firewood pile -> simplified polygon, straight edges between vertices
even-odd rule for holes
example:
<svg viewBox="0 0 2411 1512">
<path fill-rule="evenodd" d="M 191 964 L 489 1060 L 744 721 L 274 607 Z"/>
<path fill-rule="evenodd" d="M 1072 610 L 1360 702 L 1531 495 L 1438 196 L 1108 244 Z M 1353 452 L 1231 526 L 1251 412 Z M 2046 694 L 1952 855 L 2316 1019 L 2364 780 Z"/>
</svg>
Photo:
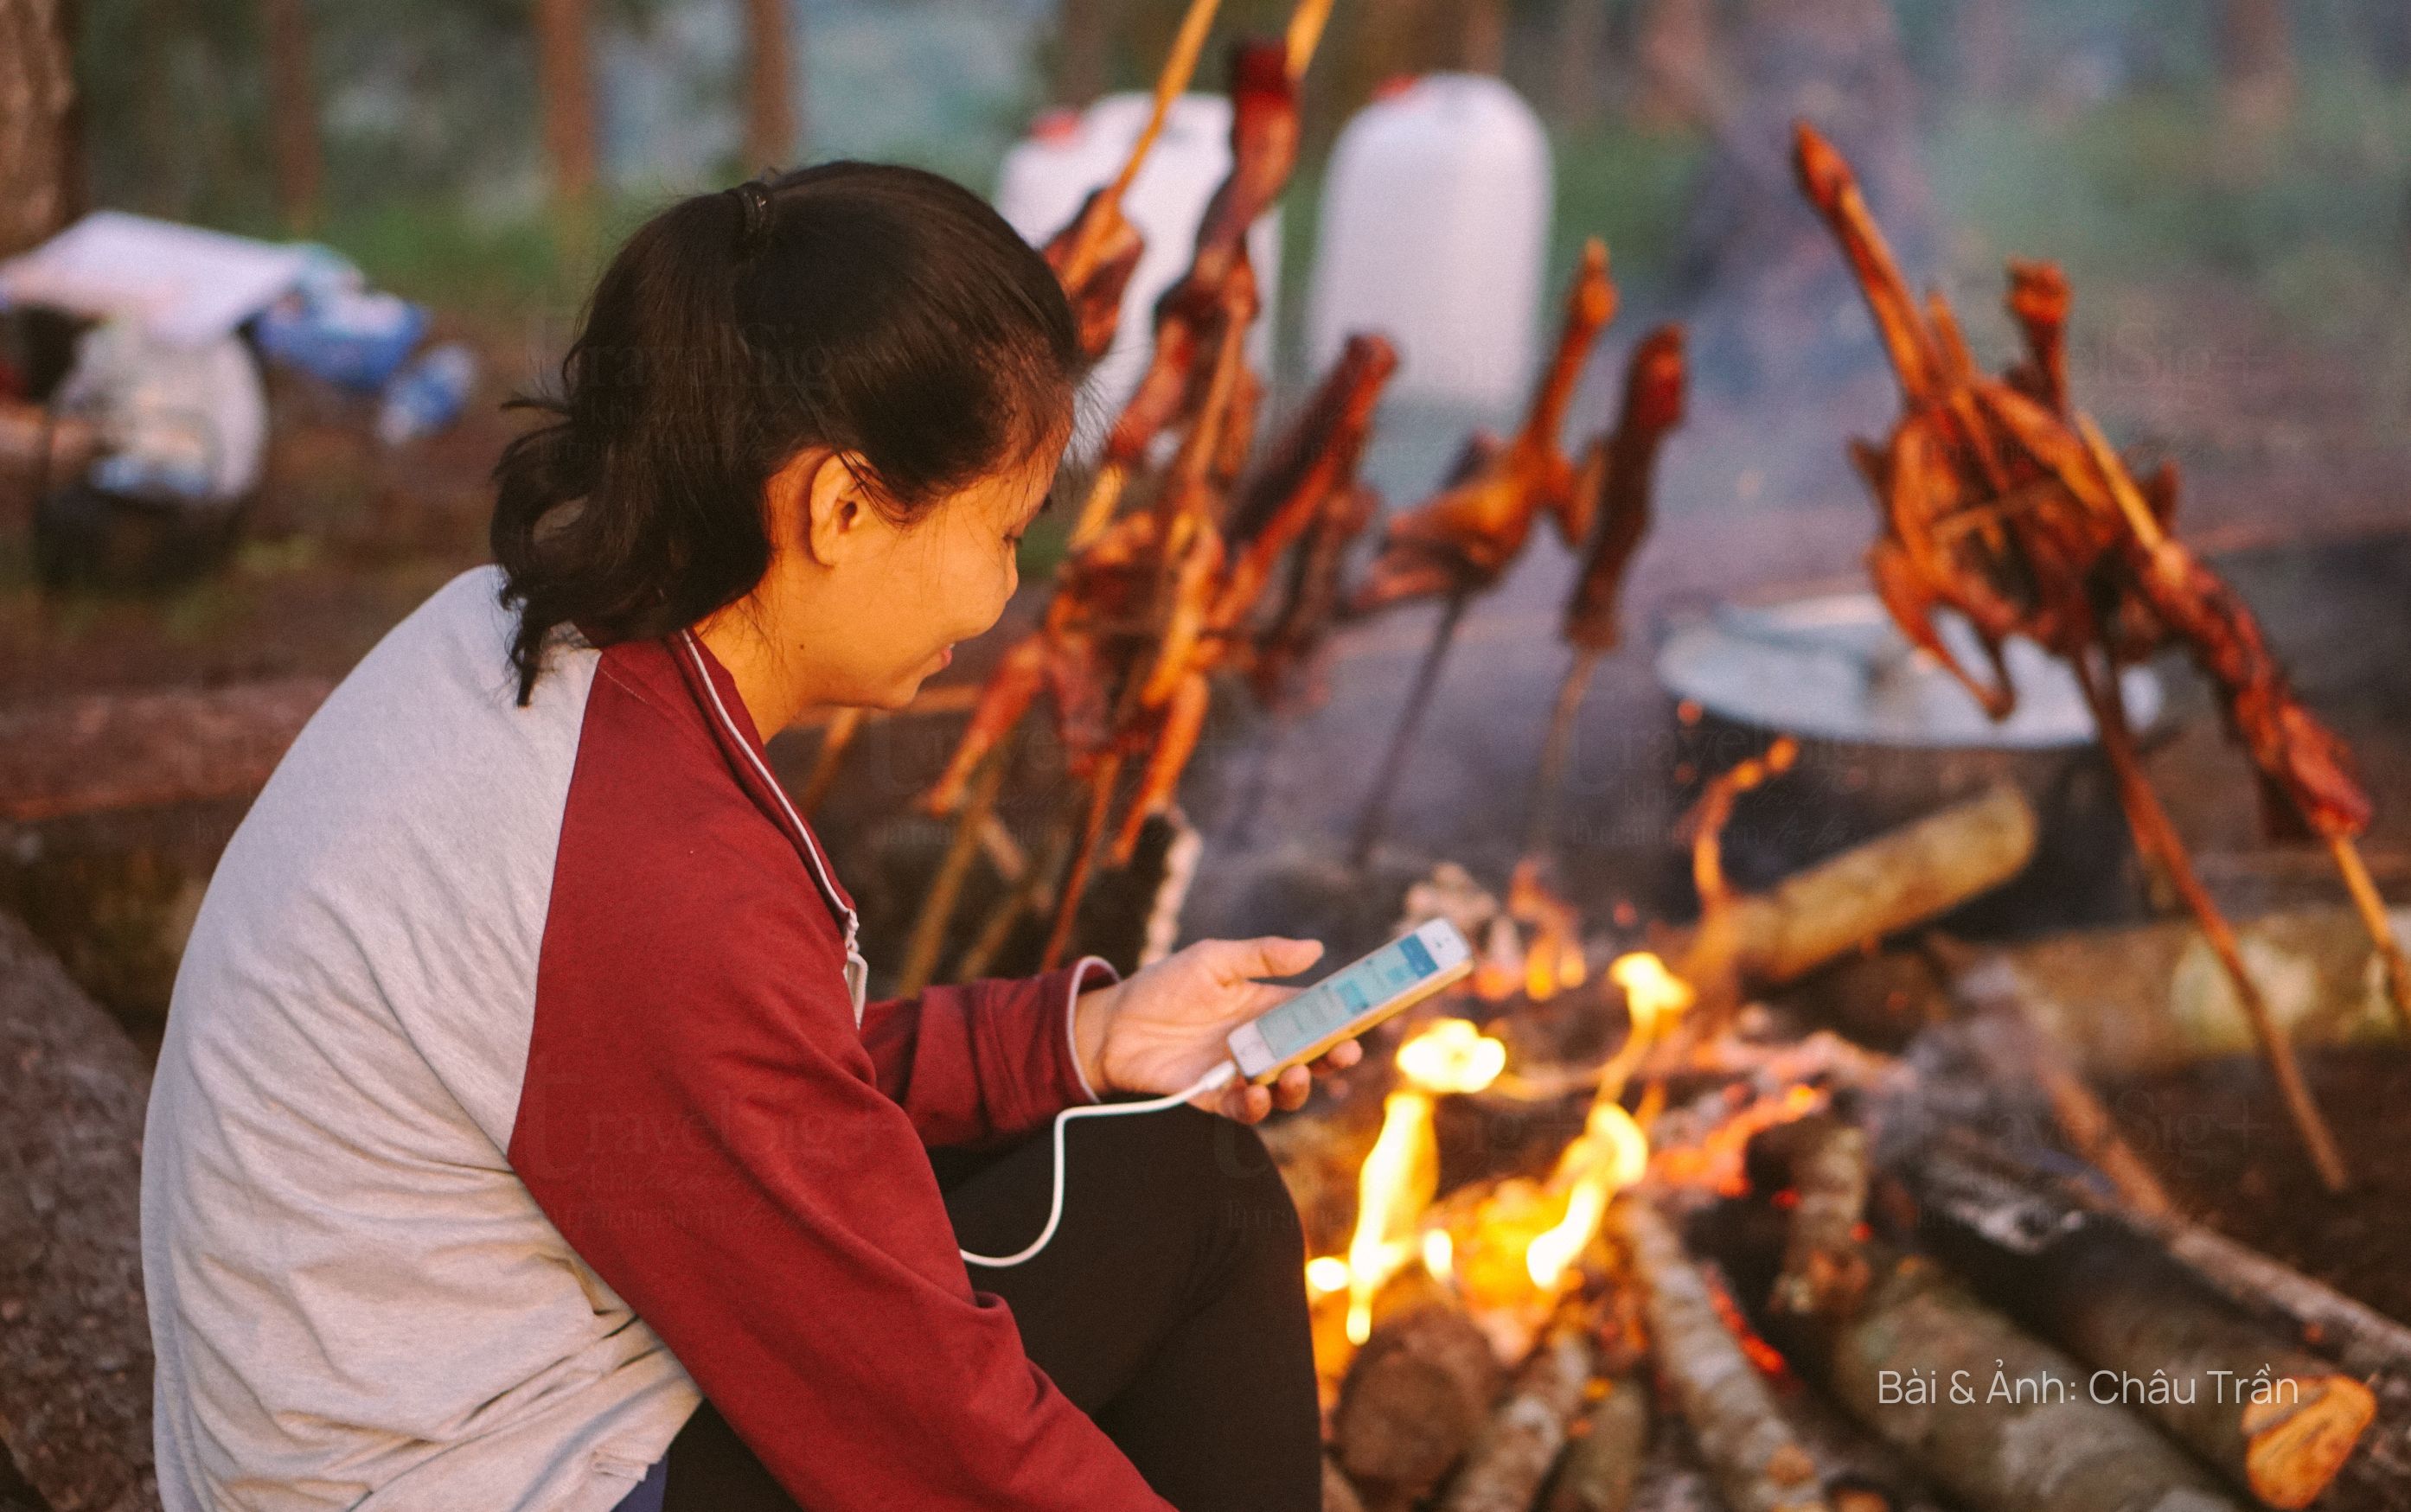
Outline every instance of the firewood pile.
<svg viewBox="0 0 2411 1512">
<path fill-rule="evenodd" d="M 1352 1095 L 1336 1117 L 1293 1119 L 1270 1134 L 1306 1214 L 1327 1428 L 1326 1508 L 1592 1509 L 1703 1505 L 1753 1508 L 2386 1508 L 2411 1472 L 2411 1330 L 2181 1215 L 2052 1043 L 2012 1003 L 1972 1007 L 1891 1057 L 1819 1031 L 1787 1038 L 1754 1002 L 1715 1034 L 1684 1035 L 1706 999 L 1654 954 L 1631 953 L 1592 982 L 1536 1005 L 1516 986 L 1485 1030 L 1454 1014 L 1485 1012 L 1473 987 L 1398 1040 L 1377 1131 Z M 2014 794 L 1994 794 L 1740 902 L 1760 939 L 1905 925 L 1952 907 L 2024 862 Z M 1500 902 L 1452 870 L 1415 891 L 1411 907 L 1472 924 L 1495 958 L 1530 938 Z M 1876 865 L 1920 874 L 1917 900 L 1869 905 L 1846 884 Z M 1441 1145 L 1482 1152 L 1482 1170 L 1440 1191 Z M 1990 832 L 1996 863 L 1953 875 L 1948 859 Z M 1581 1026 L 1620 1008 L 1627 1032 L 1598 1045 Z M 1769 983 L 1764 948 L 1753 947 L 1746 993 Z M 1664 930 L 1656 941 L 1685 960 L 1695 942 Z"/>
</svg>

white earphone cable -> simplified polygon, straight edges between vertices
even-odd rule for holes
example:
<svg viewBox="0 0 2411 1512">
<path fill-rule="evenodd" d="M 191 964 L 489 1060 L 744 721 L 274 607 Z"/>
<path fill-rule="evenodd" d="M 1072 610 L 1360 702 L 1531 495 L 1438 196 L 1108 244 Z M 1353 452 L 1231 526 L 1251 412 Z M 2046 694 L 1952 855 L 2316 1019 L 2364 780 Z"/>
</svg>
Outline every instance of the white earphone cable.
<svg viewBox="0 0 2411 1512">
<path fill-rule="evenodd" d="M 1053 1182 L 1048 1216 L 1039 1235 L 1028 1246 L 1006 1257 L 981 1256 L 966 1250 L 957 1251 L 966 1263 L 989 1268 L 1005 1268 L 1020 1265 L 1045 1250 L 1060 1224 L 1065 1198 L 1066 1128 L 1071 1120 L 1081 1117 L 1145 1113 L 1168 1110 L 1227 1085 L 1237 1075 L 1237 1067 L 1227 1059 L 1184 1090 L 1166 1096 L 1139 1101 L 1097 1104 L 1066 1109 L 1056 1116 L 1052 1131 Z"/>
</svg>

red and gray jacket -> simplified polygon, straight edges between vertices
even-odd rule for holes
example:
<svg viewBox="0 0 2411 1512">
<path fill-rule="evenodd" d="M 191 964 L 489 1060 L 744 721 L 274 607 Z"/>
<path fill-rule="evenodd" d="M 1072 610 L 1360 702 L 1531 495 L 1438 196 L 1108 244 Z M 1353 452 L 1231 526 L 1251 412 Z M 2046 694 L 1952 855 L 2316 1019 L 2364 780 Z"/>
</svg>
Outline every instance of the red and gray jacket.
<svg viewBox="0 0 2411 1512">
<path fill-rule="evenodd" d="M 1035 1130 L 1065 1104 L 1092 1100 L 1070 1042 L 1071 1002 L 1101 965 L 861 1005 L 853 905 L 776 783 L 729 676 L 691 635 L 595 650 L 563 635 L 530 706 L 518 707 L 495 570 L 459 577 L 387 636 L 313 718 L 241 826 L 212 879 L 183 962 L 148 1116 L 141 1206 L 162 1490 L 167 1508 L 603 1512 L 624 1495 L 707 1394 L 798 1502 L 814 1509 L 1163 1509 L 1124 1456 L 1027 1359 L 1008 1309 L 971 1287 L 923 1146 L 979 1143 Z"/>
</svg>

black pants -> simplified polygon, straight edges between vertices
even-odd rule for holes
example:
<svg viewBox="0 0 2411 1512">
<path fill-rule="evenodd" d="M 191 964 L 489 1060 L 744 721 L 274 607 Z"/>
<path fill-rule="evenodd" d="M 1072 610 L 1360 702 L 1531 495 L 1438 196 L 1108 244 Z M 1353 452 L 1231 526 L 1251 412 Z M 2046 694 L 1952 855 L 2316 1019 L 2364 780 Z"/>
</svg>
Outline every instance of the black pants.
<svg viewBox="0 0 2411 1512">
<path fill-rule="evenodd" d="M 971 1268 L 972 1285 L 1008 1302 L 1030 1357 L 1128 1455 L 1153 1489 L 1182 1512 L 1313 1512 L 1321 1506 L 1318 1412 L 1303 1277 L 1303 1242 L 1294 1208 L 1269 1156 L 1253 1129 L 1183 1107 L 1170 1112 L 1074 1122 L 1069 1127 L 1065 1215 L 1048 1248 L 1018 1268 Z M 1000 1152 L 930 1152 L 961 1246 L 976 1253 L 1008 1255 L 1033 1240 L 1045 1219 L 1052 1176 L 1049 1137 L 1045 1133 Z M 707 1401 L 670 1446 L 664 1512 L 796 1512 L 796 1505 Z"/>
</svg>

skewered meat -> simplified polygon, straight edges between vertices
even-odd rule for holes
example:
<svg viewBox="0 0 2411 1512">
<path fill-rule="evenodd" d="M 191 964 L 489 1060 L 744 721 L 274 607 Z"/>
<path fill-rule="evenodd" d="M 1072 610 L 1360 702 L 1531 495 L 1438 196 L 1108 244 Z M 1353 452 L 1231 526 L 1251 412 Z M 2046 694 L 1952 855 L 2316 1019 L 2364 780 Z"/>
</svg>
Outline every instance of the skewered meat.
<svg viewBox="0 0 2411 1512">
<path fill-rule="evenodd" d="M 1214 345 L 1227 284 L 1235 269 L 1246 263 L 1248 229 L 1276 202 L 1294 166 L 1298 138 L 1297 100 L 1284 43 L 1260 40 L 1240 43 L 1234 60 L 1232 169 L 1210 201 L 1199 228 L 1191 268 L 1159 300 L 1154 314 L 1154 344 L 1148 367 L 1108 437 L 1104 453 L 1106 464 L 1127 468 L 1140 461 L 1157 438 L 1192 414 L 1203 401 L 1205 376 L 1198 366 Z"/>
<path fill-rule="evenodd" d="M 1379 514 L 1381 501 L 1377 490 L 1360 484 L 1337 490 L 1326 498 L 1293 560 L 1285 589 L 1264 630 L 1256 638 L 1250 657 L 1249 682 L 1257 697 L 1267 708 L 1279 709 L 1319 701 L 1322 694 L 1319 675 L 1319 652 L 1343 604 L 1342 579 L 1348 550 Z"/>
<path fill-rule="evenodd" d="M 1115 185 L 1106 185 L 1092 194 L 1076 215 L 1046 245 L 1044 254 L 1062 284 L 1075 320 L 1081 350 L 1090 362 L 1100 359 L 1111 349 L 1117 333 L 1123 298 L 1145 250 L 1144 237 L 1122 212 Z"/>
<path fill-rule="evenodd" d="M 1574 466 L 1558 446 L 1563 420 L 1591 346 L 1615 309 L 1616 294 L 1608 277 L 1604 246 L 1593 239 L 1569 292 L 1566 314 L 1553 359 L 1537 382 L 1524 426 L 1508 446 L 1470 458 L 1474 463 L 1430 502 L 1392 520 L 1381 552 L 1350 601 L 1350 612 L 1365 615 L 1425 596 L 1457 596 L 1491 587 L 1521 550 L 1539 512 L 1556 515 L 1561 529 L 1570 529 L 1574 506 Z"/>
<path fill-rule="evenodd" d="M 1595 442 L 1592 458 L 1585 470 L 1588 488 L 1577 489 L 1589 543 L 1563 627 L 1564 639 L 1580 648 L 1603 651 L 1614 647 L 1620 638 L 1619 605 L 1626 571 L 1650 525 L 1652 472 L 1660 443 L 1683 418 L 1686 375 L 1682 328 L 1669 325 L 1651 332 L 1635 349 L 1629 363 L 1621 414 L 1615 432 Z"/>
<path fill-rule="evenodd" d="M 1381 397 L 1398 362 L 1395 348 L 1380 336 L 1352 335 L 1338 358 L 1232 508 L 1225 529 L 1235 554 L 1212 614 L 1214 624 L 1226 630 L 1240 624 L 1257 606 L 1279 560 L 1322 517 L 1331 495 L 1352 487 Z"/>
</svg>

